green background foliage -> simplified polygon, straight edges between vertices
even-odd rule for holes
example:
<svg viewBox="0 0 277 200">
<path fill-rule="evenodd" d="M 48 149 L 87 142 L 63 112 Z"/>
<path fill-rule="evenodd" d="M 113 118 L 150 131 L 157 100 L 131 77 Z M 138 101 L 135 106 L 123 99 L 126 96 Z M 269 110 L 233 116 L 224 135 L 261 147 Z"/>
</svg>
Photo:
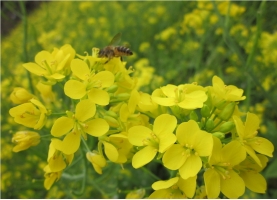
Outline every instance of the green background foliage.
<svg viewBox="0 0 277 200">
<path fill-rule="evenodd" d="M 156 88 L 169 83 L 174 84 L 190 83 L 195 81 L 204 86 L 211 84 L 211 76 L 216 75 L 221 77 L 227 85 L 234 85 L 243 89 L 247 98 L 241 105 L 243 111 L 249 110 L 259 115 L 262 122 L 260 132 L 263 136 L 267 138 L 276 146 L 277 142 L 277 82 L 277 27 L 276 10 L 277 2 L 218 2 L 129 2 L 125 1 L 115 2 L 65 2 L 61 1 L 41 3 L 37 9 L 30 14 L 26 11 L 24 2 L 5 2 L 14 13 L 21 18 L 21 22 L 10 32 L 1 38 L 1 101 L 1 192 L 2 198 L 124 198 L 129 191 L 143 187 L 147 192 L 151 192 L 151 184 L 157 179 L 148 174 L 144 168 L 135 170 L 128 164 L 124 166 L 124 170 L 118 165 L 110 163 L 104 170 L 102 175 L 96 174 L 88 162 L 82 159 L 82 155 L 76 155 L 73 164 L 62 176 L 61 180 L 48 191 L 43 188 L 43 168 L 46 164 L 49 138 L 41 141 L 40 145 L 18 153 L 12 153 L 11 135 L 24 127 L 15 124 L 8 113 L 9 109 L 14 106 L 8 98 L 14 87 L 22 86 L 31 90 L 29 82 L 30 75 L 22 67 L 23 62 L 32 62 L 36 53 L 42 50 L 52 51 L 54 47 L 58 48 L 65 44 L 71 44 L 78 54 L 90 53 L 93 47 L 104 48 L 116 33 L 122 32 L 122 44 L 128 43 L 134 54 L 126 59 L 128 65 L 136 68 L 153 66 L 154 75 L 149 83 L 140 89 L 150 93 Z M 259 195 L 247 192 L 244 197 L 249 198 L 277 198 L 276 187 L 277 172 L 276 150 L 263 174 L 268 182 L 267 194 Z M 159 177 L 166 179 L 162 166 L 150 164 L 146 167 Z M 86 170 L 87 182 L 85 188 L 80 188 Z M 49 134 L 46 130 L 42 129 L 43 134 Z"/>
</svg>

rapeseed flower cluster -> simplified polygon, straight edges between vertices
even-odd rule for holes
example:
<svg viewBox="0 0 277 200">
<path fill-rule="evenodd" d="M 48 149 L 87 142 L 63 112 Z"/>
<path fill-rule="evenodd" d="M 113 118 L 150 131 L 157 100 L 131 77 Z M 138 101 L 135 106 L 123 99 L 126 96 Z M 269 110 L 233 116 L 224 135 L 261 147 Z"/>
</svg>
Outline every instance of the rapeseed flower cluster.
<svg viewBox="0 0 277 200">
<path fill-rule="evenodd" d="M 259 173 L 266 165 L 268 157 L 272 157 L 274 147 L 270 141 L 262 137 L 257 136 L 260 123 L 258 116 L 251 112 L 244 113 L 238 109 L 239 102 L 245 100 L 243 90 L 233 85 L 225 85 L 222 79 L 217 76 L 212 77 L 212 86 L 201 86 L 196 83 L 186 83 L 179 85 L 170 84 L 155 89 L 152 94 L 139 91 L 137 78 L 132 77 L 133 67 L 126 68 L 126 63 L 116 57 L 111 59 L 98 57 L 99 49 L 93 48 L 92 55 L 75 55 L 75 50 L 69 45 L 65 45 L 59 49 L 55 48 L 53 52 L 42 51 L 37 54 L 33 63 L 22 64 L 26 69 L 37 76 L 37 89 L 41 95 L 35 95 L 22 88 L 16 87 L 9 98 L 17 105 L 9 110 L 15 122 L 29 128 L 39 131 L 45 126 L 50 128 L 49 134 L 51 138 L 49 145 L 47 164 L 44 168 L 45 174 L 44 186 L 48 191 L 54 183 L 60 179 L 65 169 L 71 165 L 78 151 L 85 151 L 87 160 L 91 163 L 96 173 L 101 174 L 109 162 L 125 165 L 131 162 L 134 169 L 140 168 L 151 162 L 160 162 L 164 168 L 172 172 L 168 180 L 160 180 L 151 185 L 154 191 L 148 198 L 187 198 L 200 197 L 217 198 L 223 195 L 229 198 L 237 198 L 243 195 L 246 187 L 254 192 L 264 193 L 266 189 L 266 182 L 263 176 Z M 13 151 L 18 152 L 39 144 L 42 139 L 39 132 L 25 130 L 17 132 L 12 139 L 16 144 Z M 49 103 L 49 99 L 54 98 L 61 95 L 64 99 L 64 105 Z M 145 195 L 145 190 L 131 192 L 127 197 Z M 62 85 L 62 90 L 57 91 L 51 87 L 56 84 Z M 246 120 L 241 120 L 246 113 Z M 201 180 L 198 185 L 197 179 Z"/>
</svg>

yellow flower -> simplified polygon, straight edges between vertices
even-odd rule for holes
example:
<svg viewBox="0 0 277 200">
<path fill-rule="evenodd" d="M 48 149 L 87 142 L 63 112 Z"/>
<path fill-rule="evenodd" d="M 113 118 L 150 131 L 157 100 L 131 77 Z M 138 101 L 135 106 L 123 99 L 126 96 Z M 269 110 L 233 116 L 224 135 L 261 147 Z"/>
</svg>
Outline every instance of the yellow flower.
<svg viewBox="0 0 277 200">
<path fill-rule="evenodd" d="M 267 186 L 266 179 L 258 172 L 260 172 L 265 168 L 268 161 L 268 159 L 266 156 L 259 154 L 257 156 L 261 162 L 261 165 L 263 166 L 260 166 L 249 156 L 241 163 L 235 167 L 235 170 L 238 170 L 240 173 L 241 178 L 243 179 L 247 188 L 256 193 L 265 193 L 267 188 Z"/>
<path fill-rule="evenodd" d="M 258 134 L 257 130 L 259 127 L 260 121 L 258 117 L 254 114 L 248 112 L 247 115 L 246 121 L 243 125 L 243 123 L 239 117 L 235 116 L 233 116 L 233 117 L 236 127 L 237 132 L 239 137 L 237 142 L 242 145 L 243 149 L 261 166 L 261 163 L 255 152 L 255 151 L 261 154 L 263 154 L 270 157 L 273 157 L 272 152 L 273 154 L 274 148 L 274 147 L 272 143 L 268 140 L 264 138 L 255 136 Z"/>
<path fill-rule="evenodd" d="M 111 72 L 107 71 L 102 71 L 96 74 L 90 71 L 89 67 L 88 67 L 87 63 L 79 59 L 74 59 L 71 63 L 71 69 L 74 75 L 80 79 L 82 81 L 74 80 L 70 80 L 65 83 L 64 87 L 64 91 L 66 95 L 73 99 L 81 99 L 86 96 L 87 94 L 89 99 L 90 99 L 95 103 L 101 105 L 108 105 L 109 103 L 110 98 L 109 93 L 102 89 L 112 86 L 114 82 L 114 76 Z"/>
<path fill-rule="evenodd" d="M 176 136 L 179 143 L 171 146 L 164 154 L 163 159 L 164 166 L 172 170 L 176 170 L 179 169 L 179 172 L 182 178 L 185 179 L 196 176 L 202 167 L 202 161 L 200 157 L 207 156 L 211 155 L 213 144 L 212 135 L 204 131 L 200 130 L 197 123 L 191 119 L 190 121 L 181 123 L 177 128 L 176 132 Z"/>
<path fill-rule="evenodd" d="M 12 142 L 16 144 L 16 145 L 13 149 L 14 152 L 17 152 L 25 150 L 32 146 L 35 146 L 40 143 L 40 136 L 37 132 L 27 131 L 20 131 L 16 132 L 12 139 Z"/>
<path fill-rule="evenodd" d="M 48 157 L 47 159 L 49 168 L 51 171 L 52 172 L 57 172 L 61 171 L 65 169 L 67 165 L 71 164 L 72 161 L 74 157 L 74 154 L 66 154 L 62 153 L 59 149 L 56 148 L 56 142 L 59 140 L 54 138 L 50 140 L 52 141 L 51 142 L 49 146 Z"/>
<path fill-rule="evenodd" d="M 220 100 L 231 101 L 240 101 L 245 99 L 246 97 L 241 95 L 243 94 L 243 89 L 239 89 L 235 86 L 231 85 L 226 86 L 222 80 L 218 76 L 214 76 L 212 80 L 213 84 L 212 88 L 213 96 L 214 94 L 215 103 L 222 101 Z"/>
<path fill-rule="evenodd" d="M 35 99 L 31 99 L 30 102 L 31 103 L 26 103 L 22 104 L 10 109 L 9 112 L 12 117 L 14 117 L 14 121 L 19 124 L 21 124 L 27 127 L 34 128 L 34 129 L 39 130 L 45 125 L 47 117 L 48 112 L 42 103 Z"/>
<path fill-rule="evenodd" d="M 47 165 L 44 169 L 45 172 L 44 177 L 45 177 L 44 184 L 45 189 L 48 190 L 51 188 L 54 183 L 55 182 L 59 180 L 61 176 L 62 172 L 63 171 L 57 172 L 52 172 L 49 167 L 49 165 Z"/>
<path fill-rule="evenodd" d="M 166 181 L 158 181 L 152 184 L 152 187 L 155 191 L 148 197 L 151 198 L 160 198 L 164 199 L 183 198 L 191 198 L 194 196 L 196 188 L 196 176 L 192 177 L 185 180 L 180 177 L 178 177 L 172 178 Z"/>
<path fill-rule="evenodd" d="M 226 197 L 231 198 L 237 198 L 244 194 L 245 189 L 245 185 L 243 180 L 237 173 L 233 168 L 234 166 L 239 164 L 246 158 L 246 154 L 241 145 L 233 141 L 229 143 L 222 148 L 222 145 L 219 139 L 213 136 L 213 149 L 212 154 L 209 160 L 209 165 L 207 169 L 204 173 L 204 179 L 206 191 L 208 198 L 217 198 L 221 191 Z"/>
<path fill-rule="evenodd" d="M 200 108 L 204 105 L 203 104 L 207 99 L 207 95 L 206 95 L 203 87 L 195 85 L 196 84 L 186 84 L 177 86 L 169 84 L 168 85 L 155 90 L 152 94 L 152 100 L 156 103 L 163 106 L 172 106 L 177 105 L 182 108 L 187 109 L 193 109 Z"/>
<path fill-rule="evenodd" d="M 69 61 L 75 56 L 75 50 L 69 45 L 64 45 L 60 50 L 56 49 L 51 53 L 47 51 L 42 51 L 38 53 L 35 57 L 35 61 L 36 63 L 31 62 L 23 64 L 23 67 L 32 73 L 36 75 L 45 77 L 49 82 L 50 84 L 54 84 L 58 81 L 62 80 L 65 77 L 64 68 Z"/>
<path fill-rule="evenodd" d="M 34 97 L 33 95 L 29 93 L 26 89 L 20 87 L 16 87 L 16 89 L 15 87 L 12 93 L 11 92 L 10 99 L 11 99 L 13 103 L 18 104 L 26 103 L 27 102 Z"/>
<path fill-rule="evenodd" d="M 98 174 L 102 174 L 102 168 L 106 166 L 106 162 L 107 163 L 105 158 L 97 152 L 87 152 L 86 155 L 87 158 L 91 163 L 93 167 Z"/>
<path fill-rule="evenodd" d="M 56 137 L 60 137 L 66 135 L 63 139 L 63 141 L 59 140 L 55 140 L 55 148 L 56 148 L 66 154 L 71 154 L 75 153 L 78 149 L 80 145 L 81 135 L 87 140 L 86 132 L 87 133 L 95 137 L 98 137 L 103 135 L 109 130 L 109 126 L 107 122 L 103 119 L 98 118 L 90 120 L 95 114 L 96 110 L 95 104 L 89 98 L 78 103 L 76 107 L 75 114 L 71 117 L 61 117 L 56 120 L 53 125 L 51 130 L 51 134 Z"/>
<path fill-rule="evenodd" d="M 153 130 L 147 127 L 143 126 L 135 126 L 130 128 L 128 132 L 128 138 L 131 144 L 138 146 L 143 148 L 134 155 L 132 160 L 132 164 L 134 168 L 138 168 L 143 166 L 153 160 L 157 153 L 158 152 L 163 153 L 172 145 L 173 145 L 176 140 L 176 138 L 173 132 L 177 124 L 177 120 L 174 116 L 167 114 L 162 114 L 155 119 L 153 126 Z"/>
</svg>

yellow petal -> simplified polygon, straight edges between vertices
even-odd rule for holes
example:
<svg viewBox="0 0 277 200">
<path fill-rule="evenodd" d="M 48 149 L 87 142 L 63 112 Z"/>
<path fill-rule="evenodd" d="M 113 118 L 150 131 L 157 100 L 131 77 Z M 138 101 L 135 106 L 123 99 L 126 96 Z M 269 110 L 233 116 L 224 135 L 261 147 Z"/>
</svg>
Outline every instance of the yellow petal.
<svg viewBox="0 0 277 200">
<path fill-rule="evenodd" d="M 164 166 L 168 168 L 168 169 L 175 170 L 179 169 L 184 163 L 186 159 L 186 156 L 184 148 L 179 144 L 175 144 L 169 148 L 165 153 L 162 160 L 164 164 Z"/>
<path fill-rule="evenodd" d="M 102 88 L 106 88 L 111 86 L 112 84 L 113 86 L 114 80 L 114 74 L 108 71 L 102 71 L 96 74 L 96 75 L 92 77 L 92 81 L 96 81 L 96 82 L 100 81 L 101 87 Z"/>
<path fill-rule="evenodd" d="M 162 153 L 163 153 L 169 148 L 176 142 L 176 138 L 175 134 L 171 133 L 167 133 L 169 134 L 164 134 L 159 136 L 160 141 L 159 142 L 159 152 Z"/>
<path fill-rule="evenodd" d="M 187 121 L 189 122 L 184 122 L 179 125 L 176 131 L 176 136 L 178 140 L 179 143 L 184 146 L 188 143 L 191 143 L 192 135 L 199 131 L 199 127 L 197 123 L 195 121 L 191 120 Z"/>
<path fill-rule="evenodd" d="M 179 178 L 180 177 L 175 177 L 168 180 L 164 181 L 158 181 L 152 184 L 152 188 L 155 190 L 157 190 L 169 188 L 178 182 Z"/>
<path fill-rule="evenodd" d="M 94 116 L 96 111 L 96 107 L 94 103 L 90 99 L 86 99 L 79 102 L 76 107 L 75 114 L 75 118 L 80 121 L 83 122 Z"/>
<path fill-rule="evenodd" d="M 73 99 L 80 99 L 86 95 L 86 85 L 81 82 L 74 80 L 70 80 L 66 82 L 64 86 L 64 91 L 67 96 Z"/>
<path fill-rule="evenodd" d="M 196 176 L 186 179 L 179 178 L 178 185 L 180 189 L 184 192 L 187 197 L 192 198 L 194 196 L 196 188 L 196 180 L 197 176 Z"/>
<path fill-rule="evenodd" d="M 155 119 L 153 127 L 153 131 L 154 131 L 156 135 L 167 133 L 172 133 L 176 127 L 177 123 L 177 120 L 175 116 L 167 114 L 162 114 Z"/>
<path fill-rule="evenodd" d="M 130 143 L 136 146 L 143 146 L 145 145 L 144 140 L 151 137 L 150 132 L 151 134 L 152 130 L 144 126 L 133 126 L 135 127 L 131 127 L 128 132 L 128 139 Z"/>
<path fill-rule="evenodd" d="M 218 198 L 218 197 L 220 193 L 220 177 L 218 173 L 213 169 L 207 169 L 204 173 L 204 179 L 206 191 L 208 198 L 210 198 L 214 199 Z"/>
<path fill-rule="evenodd" d="M 41 65 L 45 62 L 48 62 L 48 65 L 53 59 L 52 54 L 47 51 L 43 50 L 36 54 L 35 58 L 35 62 L 40 65 Z"/>
<path fill-rule="evenodd" d="M 66 164 L 64 160 L 63 161 L 63 157 L 62 154 L 56 154 L 55 157 L 51 157 L 49 161 L 48 159 L 48 163 L 50 168 L 52 172 L 58 172 L 66 168 Z"/>
<path fill-rule="evenodd" d="M 73 59 L 71 62 L 70 66 L 73 73 L 73 74 L 82 80 L 86 80 L 88 79 L 90 75 L 90 71 L 88 66 L 83 60 L 77 59 Z"/>
<path fill-rule="evenodd" d="M 241 144 L 237 141 L 232 141 L 223 147 L 221 152 L 222 156 L 222 161 L 224 162 L 228 162 L 233 166 L 234 166 L 242 162 L 246 157 L 246 153 L 244 149 Z"/>
<path fill-rule="evenodd" d="M 62 149 L 61 149 L 63 153 L 68 155 L 73 154 L 79 149 L 80 143 L 81 138 L 80 138 L 81 136 L 79 132 L 71 132 L 67 134 L 63 140 L 62 145 Z"/>
<path fill-rule="evenodd" d="M 145 147 L 136 153 L 133 157 L 132 162 L 132 166 L 136 169 L 141 167 L 145 165 L 153 160 L 157 152 L 157 151 L 154 147 L 150 146 L 147 146 Z"/>
<path fill-rule="evenodd" d="M 64 78 L 65 76 L 65 75 L 57 73 L 53 73 L 55 74 L 51 74 L 50 76 L 46 76 L 46 78 L 51 78 L 56 80 L 60 80 Z"/>
<path fill-rule="evenodd" d="M 197 131 L 194 138 L 195 138 L 194 143 L 193 141 L 194 146 L 194 150 L 200 155 L 198 156 L 208 156 L 212 153 L 213 143 L 212 135 L 204 131 L 198 130 L 200 131 Z"/>
<path fill-rule="evenodd" d="M 74 124 L 74 120 L 70 118 L 66 117 L 61 117 L 57 119 L 54 123 L 51 129 L 51 134 L 56 137 L 59 137 L 67 133 L 71 130 L 72 130 Z"/>
<path fill-rule="evenodd" d="M 167 97 L 163 92 L 161 89 L 156 89 L 152 94 L 151 99 L 156 103 L 160 105 L 167 106 L 172 106 L 176 104 L 176 101 L 175 96 L 173 96 Z"/>
<path fill-rule="evenodd" d="M 236 199 L 244 194 L 245 190 L 245 185 L 243 180 L 237 173 L 232 170 L 230 170 L 228 176 L 229 174 L 230 178 L 222 179 L 221 177 L 221 191 L 225 196 L 229 198 Z"/>
<path fill-rule="evenodd" d="M 103 135 L 108 132 L 109 128 L 109 126 L 107 122 L 103 119 L 99 118 L 92 120 L 86 123 L 87 127 L 83 130 L 87 133 L 93 136 L 98 137 Z"/>
<path fill-rule="evenodd" d="M 192 155 L 188 157 L 185 162 L 181 167 L 179 170 L 180 174 L 183 179 L 186 179 L 197 175 L 197 174 L 200 170 L 202 167 L 202 162 L 199 156 Z"/>
<path fill-rule="evenodd" d="M 94 88 L 93 88 L 89 91 L 88 95 L 89 99 L 91 99 L 95 104 L 102 105 L 108 105 L 109 103 L 110 98 L 109 94 L 105 91 L 100 89 Z"/>
<path fill-rule="evenodd" d="M 254 192 L 259 193 L 265 193 L 267 188 L 267 184 L 265 179 L 261 174 L 254 172 L 243 172 L 245 173 L 240 173 L 241 178 L 243 179 L 245 184 L 247 188 Z"/>
<path fill-rule="evenodd" d="M 111 162 L 116 162 L 118 158 L 119 154 L 118 155 L 118 150 L 111 144 L 107 142 L 103 142 L 104 146 L 104 149 L 105 153 L 109 160 L 113 161 Z"/>
<path fill-rule="evenodd" d="M 233 116 L 233 117 L 236 127 L 237 132 L 240 138 L 244 138 L 245 136 L 244 127 L 243 123 L 239 117 L 235 116 Z"/>
<path fill-rule="evenodd" d="M 182 102 L 178 103 L 178 106 L 185 109 L 192 109 L 201 108 L 203 107 L 203 103 L 207 100 L 207 96 L 205 92 L 203 91 L 201 91 L 197 90 L 199 91 L 194 91 L 188 94 L 185 94 L 185 98 Z"/>
<path fill-rule="evenodd" d="M 260 121 L 257 115 L 248 112 L 247 115 L 247 116 L 245 124 L 245 131 L 244 129 L 245 134 L 245 138 L 251 138 L 257 135 L 257 130 L 259 127 Z"/>
<path fill-rule="evenodd" d="M 23 67 L 26 69 L 30 72 L 36 75 L 40 76 L 44 76 L 48 74 L 48 73 L 45 69 L 38 65 L 34 63 L 30 62 L 29 63 L 23 64 Z"/>
<path fill-rule="evenodd" d="M 273 145 L 270 141 L 264 138 L 260 137 L 254 137 L 256 138 L 250 141 L 252 142 L 248 142 L 249 146 L 250 146 L 257 152 L 265 155 L 271 157 L 273 157 L 274 146 Z"/>
</svg>

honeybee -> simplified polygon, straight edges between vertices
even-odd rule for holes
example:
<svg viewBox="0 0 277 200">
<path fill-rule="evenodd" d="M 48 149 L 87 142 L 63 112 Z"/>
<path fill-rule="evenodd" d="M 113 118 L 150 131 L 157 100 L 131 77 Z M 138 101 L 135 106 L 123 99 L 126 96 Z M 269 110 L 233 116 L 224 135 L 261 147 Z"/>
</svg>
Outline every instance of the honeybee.
<svg viewBox="0 0 277 200">
<path fill-rule="evenodd" d="M 128 48 L 124 46 L 113 46 L 119 43 L 121 38 L 121 33 L 119 33 L 115 35 L 111 41 L 108 46 L 105 47 L 99 51 L 99 57 L 103 57 L 108 58 L 108 61 L 114 57 L 121 57 L 121 61 L 122 60 L 122 56 L 128 56 L 133 55 L 133 52 Z"/>
</svg>

